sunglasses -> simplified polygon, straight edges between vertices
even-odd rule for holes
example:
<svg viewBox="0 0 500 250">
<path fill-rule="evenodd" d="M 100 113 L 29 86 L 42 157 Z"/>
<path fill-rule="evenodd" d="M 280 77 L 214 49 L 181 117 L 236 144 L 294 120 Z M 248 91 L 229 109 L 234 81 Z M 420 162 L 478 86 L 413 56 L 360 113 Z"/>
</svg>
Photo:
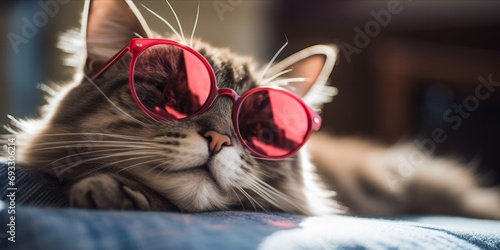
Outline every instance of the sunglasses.
<svg viewBox="0 0 500 250">
<path fill-rule="evenodd" d="M 129 51 L 132 56 L 129 72 L 129 83 L 132 96 L 140 109 L 150 116 L 158 120 L 183 120 L 201 114 L 210 108 L 217 98 L 221 96 L 229 96 L 234 102 L 232 113 L 232 118 L 234 129 L 241 142 L 254 156 L 264 159 L 281 159 L 293 156 L 305 143 L 310 136 L 313 130 L 318 130 L 321 125 L 321 117 L 305 104 L 299 96 L 285 89 L 276 87 L 259 87 L 251 89 L 240 96 L 231 88 L 218 88 L 214 72 L 208 61 L 199 53 L 190 47 L 172 40 L 136 38 L 110 59 L 100 71 L 93 75 L 92 80 L 95 80 L 113 65 Z"/>
</svg>

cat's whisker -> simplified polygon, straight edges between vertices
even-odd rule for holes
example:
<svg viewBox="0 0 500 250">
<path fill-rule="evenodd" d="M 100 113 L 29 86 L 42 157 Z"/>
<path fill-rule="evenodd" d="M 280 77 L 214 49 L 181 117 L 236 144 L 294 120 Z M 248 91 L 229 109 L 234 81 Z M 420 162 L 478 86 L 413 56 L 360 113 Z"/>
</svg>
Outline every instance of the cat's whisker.
<svg viewBox="0 0 500 250">
<path fill-rule="evenodd" d="M 254 179 L 252 180 L 258 183 L 258 184 L 270 192 L 276 195 L 292 204 L 296 203 L 295 202 L 291 197 L 278 190 L 267 183 L 263 181 L 257 177 L 251 174 L 248 174 Z"/>
<path fill-rule="evenodd" d="M 54 142 L 56 141 L 48 142 L 43 142 L 36 145 L 42 146 L 59 145 L 69 145 L 74 146 L 85 145 L 98 147 L 101 146 L 115 146 L 117 145 L 121 147 L 141 147 L 150 146 L 154 148 L 155 147 L 159 145 L 157 143 L 149 142 L 142 142 L 126 141 L 122 141 L 88 140 L 66 141 L 62 140 L 63 141 Z"/>
<path fill-rule="evenodd" d="M 139 155 L 147 157 L 149 157 L 154 154 L 156 157 L 158 152 L 156 151 L 149 151 L 133 152 L 127 151 L 125 152 L 117 153 L 99 157 L 95 157 L 91 158 L 83 159 L 77 162 L 70 165 L 56 166 L 53 168 L 65 168 L 58 173 L 61 174 L 73 168 L 85 163 L 94 161 L 123 156 L 130 156 Z M 148 154 L 151 153 L 153 154 Z"/>
<path fill-rule="evenodd" d="M 258 185 L 254 183 L 253 183 L 248 187 L 258 195 L 268 202 L 276 207 L 281 209 L 281 207 L 271 195 L 270 195 Z"/>
<path fill-rule="evenodd" d="M 234 189 L 234 187 L 231 187 L 231 190 L 235 196 L 238 200 L 240 204 L 243 209 L 244 210 L 245 210 L 245 206 L 244 205 L 239 197 L 239 196 Z"/>
<path fill-rule="evenodd" d="M 135 167 L 139 165 L 145 165 L 149 163 L 154 162 L 161 160 L 162 159 L 156 158 L 153 159 L 148 161 L 141 162 L 130 166 L 125 167 L 121 169 L 114 173 L 118 174 L 119 173 Z"/>
<path fill-rule="evenodd" d="M 150 168 L 145 172 L 148 173 L 165 164 L 165 163 L 169 163 L 170 162 L 166 162 L 164 161 L 156 165 L 151 168 Z M 163 172 L 163 169 L 162 170 Z"/>
<path fill-rule="evenodd" d="M 276 195 L 281 199 L 285 200 L 286 201 L 290 204 L 294 206 L 297 202 L 291 197 L 278 190 L 267 183 L 257 178 L 255 178 L 256 181 L 260 183 L 260 185 L 267 190 L 275 195 Z"/>
<path fill-rule="evenodd" d="M 156 175 L 155 180 L 157 180 L 164 172 L 168 170 L 167 168 L 164 168 Z M 163 165 L 166 164 L 170 163 L 171 162 L 167 161 L 165 162 L 164 162 L 156 166 L 155 167 L 155 168 Z"/>
<path fill-rule="evenodd" d="M 292 82 L 305 82 L 308 80 L 305 78 L 287 78 L 285 79 L 281 79 L 274 81 L 268 82 L 269 85 L 276 86 L 285 86 Z"/>
<path fill-rule="evenodd" d="M 259 174 L 263 176 L 265 176 L 269 178 L 273 178 L 273 176 L 269 173 L 267 173 L 258 169 L 254 169 L 252 170 Z M 249 172 L 248 174 L 250 174 Z"/>
<path fill-rule="evenodd" d="M 297 160 L 295 158 L 291 157 L 289 158 L 280 159 L 281 162 L 287 162 L 285 161 L 290 162 L 294 162 Z"/>
<path fill-rule="evenodd" d="M 262 197 L 272 204 L 276 206 L 276 207 L 285 211 L 287 209 L 284 209 L 280 201 L 276 199 L 278 198 L 282 200 L 283 200 L 295 208 L 302 209 L 294 204 L 298 203 L 291 197 L 276 189 L 267 183 L 261 180 L 255 176 L 251 174 L 249 175 L 251 178 L 247 180 L 249 181 L 258 188 L 264 193 L 265 197 L 261 195 L 261 197 Z M 266 198 L 267 197 L 271 199 L 271 200 L 266 199 Z"/>
<path fill-rule="evenodd" d="M 71 144 L 74 145 L 85 144 L 95 146 L 97 146 L 101 144 L 104 145 L 119 145 L 128 146 L 132 145 L 147 146 L 145 145 L 152 146 L 158 146 L 158 143 L 148 142 L 127 141 L 125 140 L 120 141 L 98 140 L 74 140 L 72 141 L 55 141 L 39 143 L 36 145 L 40 146 L 51 145 L 56 145 L 60 144 L 65 145 Z"/>
<path fill-rule="evenodd" d="M 129 114 L 124 111 L 119 107 L 109 98 L 106 95 L 95 83 L 87 74 L 84 74 L 84 76 L 108 101 L 109 102 L 118 110 L 127 117 L 128 117 L 131 119 L 144 126 L 146 126 L 146 124 L 133 117 Z"/>
<path fill-rule="evenodd" d="M 118 164 L 125 162 L 143 159 L 151 157 L 155 155 L 146 155 L 138 154 L 143 156 L 141 156 L 130 158 L 129 158 L 108 163 L 101 165 L 96 168 L 94 168 L 81 174 L 81 177 L 90 175 L 90 174 L 103 169 L 110 166 L 115 166 Z M 141 163 L 142 165 L 142 162 Z"/>
<path fill-rule="evenodd" d="M 271 186 L 267 183 L 252 175 L 250 176 L 252 176 L 254 181 L 255 181 L 260 185 L 265 188 L 269 191 L 273 192 L 275 194 L 286 196 L 288 196 Z"/>
<path fill-rule="evenodd" d="M 52 169 L 59 168 L 57 169 L 67 168 L 67 166 L 71 163 L 66 163 L 68 164 L 56 166 Z M 57 159 L 58 160 L 51 162 L 53 163 L 46 164 L 48 165 L 52 165 L 61 160 L 63 159 L 61 158 Z M 73 154 L 71 155 L 69 156 L 71 157 L 80 155 L 78 154 Z M 122 160 L 124 161 L 128 161 L 131 159 L 124 159 L 126 160 Z M 65 158 L 67 157 L 62 157 Z"/>
<path fill-rule="evenodd" d="M 51 151 L 61 149 L 67 149 L 68 151 L 72 150 L 83 151 L 90 151 L 96 149 L 108 149 L 106 148 L 112 149 L 121 148 L 125 150 L 134 150 L 143 149 L 158 150 L 157 148 L 151 147 L 136 146 L 126 145 L 121 146 L 113 145 L 108 145 L 76 144 L 69 144 L 71 145 L 60 144 L 64 146 L 43 147 L 34 149 L 33 148 L 33 152 Z"/>
<path fill-rule="evenodd" d="M 265 85 L 269 83 L 273 80 L 283 75 L 292 71 L 292 69 L 286 69 L 288 70 L 284 70 L 277 73 L 268 78 L 262 80 L 262 83 L 259 84 L 264 85 Z"/>
<path fill-rule="evenodd" d="M 143 7 L 159 19 L 167 25 L 174 33 L 180 40 L 181 41 L 183 41 L 184 40 L 174 27 L 166 20 L 155 12 L 147 7 L 143 4 L 141 4 Z"/>
<path fill-rule="evenodd" d="M 288 44 L 288 39 L 285 34 L 285 36 L 286 42 L 282 46 L 275 54 L 271 60 L 266 66 L 259 77 L 257 81 L 259 83 L 261 82 L 267 72 L 278 56 L 282 51 Z"/>
<path fill-rule="evenodd" d="M 260 203 L 256 201 L 253 197 L 246 192 L 243 188 L 236 186 L 236 187 L 248 200 L 251 204 L 255 211 L 258 211 L 256 205 L 257 204 L 262 210 L 267 212 Z"/>
<path fill-rule="evenodd" d="M 181 35 L 183 43 L 187 44 L 186 43 L 186 41 L 184 39 L 185 36 L 184 35 L 182 27 L 179 19 L 174 9 L 171 5 L 168 0 L 165 0 L 166 2 L 169 6 L 172 12 L 173 13 L 179 27 L 179 28 Z"/>
<path fill-rule="evenodd" d="M 117 148 L 117 145 L 94 145 L 92 144 L 88 145 L 81 143 L 83 144 L 72 144 L 68 145 L 61 142 L 60 144 L 64 146 L 45 147 L 33 149 L 33 152 L 47 151 L 51 150 L 60 149 L 66 149 L 68 150 L 73 149 L 84 148 L 86 145 L 89 149 L 90 147 L 95 148 Z M 146 147 L 126 145 L 121 145 L 120 148 L 129 149 L 150 149 L 154 150 L 154 149 L 158 150 L 157 148 L 151 147 Z"/>
<path fill-rule="evenodd" d="M 157 157 L 157 155 L 153 153 L 146 153 L 142 152 L 144 153 L 132 154 L 128 154 L 128 156 L 133 155 L 139 155 L 139 156 L 120 160 L 100 165 L 96 167 L 90 168 L 89 170 L 79 174 L 81 177 L 90 175 L 90 174 L 111 166 L 115 166 L 117 164 L 125 162 L 138 160 L 151 158 L 152 157 Z M 60 167 L 56 167 L 51 171 L 56 171 L 57 175 L 62 175 L 66 172 L 68 171 L 72 171 L 73 166 L 66 167 L 62 166 L 58 166 Z M 111 158 L 111 155 L 110 157 L 107 158 Z"/>
<path fill-rule="evenodd" d="M 139 38 L 145 38 L 143 36 L 136 32 L 134 32 L 134 35 Z"/>
<path fill-rule="evenodd" d="M 61 136 L 75 136 L 79 135 L 90 136 L 105 136 L 121 138 L 126 139 L 141 141 L 142 141 L 146 138 L 142 137 L 129 135 L 116 134 L 102 133 L 55 133 L 51 134 L 41 134 L 37 136 L 42 137 Z M 8 135 L 11 136 L 13 135 Z"/>
<path fill-rule="evenodd" d="M 127 151 L 130 149 L 118 148 L 113 148 L 115 149 L 111 149 L 92 151 L 82 152 L 80 153 L 70 154 L 64 157 L 62 157 L 52 162 L 45 165 L 45 166 L 54 164 L 65 159 L 66 159 L 77 156 L 92 154 L 95 154 L 108 152 L 123 151 Z"/>
<path fill-rule="evenodd" d="M 193 39 L 195 31 L 196 30 L 199 17 L 200 9 L 200 0 L 198 0 L 197 8 L 197 12 L 195 21 L 193 29 L 191 34 L 190 41 L 190 46 L 193 47 Z"/>
</svg>

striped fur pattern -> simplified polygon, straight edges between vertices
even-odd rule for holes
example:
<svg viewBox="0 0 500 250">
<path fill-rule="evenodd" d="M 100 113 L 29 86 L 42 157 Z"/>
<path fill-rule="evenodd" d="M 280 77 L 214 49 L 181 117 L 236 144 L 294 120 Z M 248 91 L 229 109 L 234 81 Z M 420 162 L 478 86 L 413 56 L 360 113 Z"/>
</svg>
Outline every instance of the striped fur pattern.
<svg viewBox="0 0 500 250">
<path fill-rule="evenodd" d="M 71 205 L 78 207 L 112 209 L 172 210 L 190 212 L 225 210 L 281 211 L 308 215 L 334 212 L 335 202 L 329 200 L 331 193 L 318 188 L 312 169 L 301 166 L 307 157 L 302 152 L 292 158 L 279 161 L 268 161 L 255 158 L 242 146 L 233 129 L 231 115 L 233 101 L 225 97 L 219 98 L 207 112 L 183 121 L 158 121 L 148 116 L 138 108 L 131 95 L 128 83 L 128 69 L 131 57 L 127 55 L 94 81 L 88 77 L 120 48 L 116 43 L 104 43 L 101 37 L 90 37 L 93 33 L 106 34 L 110 37 L 125 36 L 132 38 L 138 34 L 146 36 L 148 31 L 126 32 L 130 27 L 115 28 L 132 22 L 109 23 L 120 18 L 115 17 L 98 24 L 98 31 L 92 31 L 92 15 L 89 15 L 87 38 L 88 53 L 83 67 L 79 67 L 76 81 L 56 90 L 47 89 L 54 95 L 44 110 L 48 111 L 38 120 L 15 120 L 13 124 L 20 129 L 16 131 L 21 149 L 20 159 L 25 166 L 53 174 L 70 187 L 68 191 Z M 233 88 L 239 95 L 259 85 L 255 63 L 252 59 L 236 55 L 227 49 L 216 48 L 195 39 L 191 46 L 208 60 L 214 70 L 219 88 Z M 210 140 L 203 136 L 207 131 L 215 131 L 230 138 L 230 145 L 222 147 L 215 155 L 209 151 Z M 80 40 L 86 36 L 71 30 L 62 40 L 65 51 L 73 44 L 82 44 Z M 171 66 L 169 60 L 152 63 L 161 68 L 151 73 Z M 113 9 L 131 7 L 129 2 L 116 1 Z M 87 4 L 87 11 L 92 14 L 95 1 Z M 119 34 L 109 35 L 110 30 L 104 32 L 106 25 Z M 161 54 L 167 51 L 152 51 Z"/>
<path fill-rule="evenodd" d="M 302 190 L 305 174 L 300 164 L 301 155 L 281 161 L 268 161 L 256 159 L 242 147 L 232 127 L 231 113 L 233 102 L 227 98 L 219 98 L 207 112 L 186 121 L 158 121 L 151 118 L 138 108 L 130 93 L 127 76 L 130 57 L 126 57 L 114 66 L 95 82 L 85 78 L 66 92 L 65 96 L 50 104 L 56 110 L 40 133 L 28 135 L 30 122 L 20 122 L 25 128 L 18 137 L 31 139 L 23 151 L 22 160 L 28 165 L 55 175 L 63 180 L 75 183 L 70 191 L 71 203 L 76 206 L 105 208 L 174 209 L 191 212 L 231 209 L 248 209 L 262 211 L 284 211 L 303 214 L 315 214 L 307 204 L 307 198 Z M 250 60 L 233 55 L 229 51 L 213 48 L 201 42 L 196 42 L 195 49 L 204 55 L 213 67 L 220 87 L 231 87 L 241 94 L 256 86 Z M 207 139 L 201 135 L 211 129 L 230 136 L 232 146 L 223 148 L 215 156 L 209 153 Z M 124 197 L 116 203 L 108 204 L 116 192 Z M 145 201 L 161 200 L 153 207 Z M 109 191 L 116 189 L 121 192 Z"/>
<path fill-rule="evenodd" d="M 315 163 L 328 187 L 324 187 L 316 175 L 316 170 L 304 148 L 292 158 L 276 161 L 267 161 L 253 157 L 239 142 L 232 126 L 231 113 L 233 101 L 225 97 L 219 98 L 206 113 L 181 121 L 157 121 L 140 110 L 132 98 L 128 84 L 129 55 L 125 56 L 95 81 L 88 78 L 128 41 L 135 37 L 159 37 L 150 31 L 134 4 L 129 0 L 86 1 L 81 32 L 73 30 L 62 37 L 60 46 L 64 51 L 73 53 L 66 62 L 76 68 L 75 80 L 63 86 L 43 87 L 49 95 L 49 104 L 42 108 L 42 118 L 34 120 L 18 120 L 12 117 L 14 128 L 8 128 L 18 139 L 18 158 L 23 166 L 54 175 L 67 185 L 70 205 L 83 208 L 161 210 L 192 212 L 223 210 L 275 211 L 308 215 L 317 215 L 345 212 L 355 215 L 392 215 L 410 213 L 437 213 L 500 219 L 500 197 L 498 189 L 479 188 L 479 182 L 456 161 L 426 156 L 422 158 L 425 166 L 412 166 L 414 171 L 394 188 L 385 176 L 398 173 L 398 159 L 416 151 L 410 146 L 399 145 L 387 148 L 357 140 L 332 138 L 325 136 L 313 137 L 311 148 Z M 207 59 L 214 70 L 219 88 L 233 88 L 239 95 L 262 84 L 284 86 L 301 94 L 309 105 L 317 110 L 335 94 L 335 89 L 325 85 L 335 62 L 335 51 L 327 46 L 317 46 L 300 52 L 273 66 L 274 59 L 259 70 L 259 64 L 250 58 L 237 55 L 226 49 L 215 48 L 201 41 L 174 32 L 176 36 L 170 37 L 190 45 Z M 205 136 L 207 132 L 216 133 L 227 139 L 218 152 L 211 153 L 211 140 Z M 172 61 L 154 61 L 155 74 L 173 65 Z M 144 81 L 144 86 L 166 79 L 178 81 L 161 75 Z M 159 54 L 168 54 L 168 51 L 154 51 Z M 330 189 L 338 191 L 336 196 Z"/>
</svg>

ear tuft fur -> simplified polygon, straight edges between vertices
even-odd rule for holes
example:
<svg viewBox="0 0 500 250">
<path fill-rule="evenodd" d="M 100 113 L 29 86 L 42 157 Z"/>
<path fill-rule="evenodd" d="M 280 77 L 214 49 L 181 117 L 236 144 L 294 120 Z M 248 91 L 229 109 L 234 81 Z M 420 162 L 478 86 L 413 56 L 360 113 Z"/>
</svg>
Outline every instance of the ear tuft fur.
<svg viewBox="0 0 500 250">
<path fill-rule="evenodd" d="M 331 102 L 332 101 L 334 96 L 338 95 L 338 91 L 336 87 L 323 85 L 314 85 L 308 92 L 306 96 L 303 97 L 304 102 L 309 106 L 316 112 L 320 112 L 324 105 Z M 325 82 L 328 83 L 330 82 Z"/>
</svg>

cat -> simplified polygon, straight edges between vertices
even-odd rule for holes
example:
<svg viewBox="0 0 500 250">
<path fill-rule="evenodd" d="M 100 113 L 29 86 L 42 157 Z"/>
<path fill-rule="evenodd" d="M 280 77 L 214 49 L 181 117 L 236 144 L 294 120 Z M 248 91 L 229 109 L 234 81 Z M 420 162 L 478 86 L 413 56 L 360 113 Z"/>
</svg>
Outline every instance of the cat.
<svg viewBox="0 0 500 250">
<path fill-rule="evenodd" d="M 63 38 L 63 50 L 74 52 L 81 62 L 76 68 L 75 81 L 56 89 L 38 120 L 12 120 L 17 130 L 10 128 L 18 140 L 19 163 L 25 167 L 49 173 L 60 179 L 67 187 L 68 198 L 72 207 L 102 209 L 125 209 L 190 212 L 199 212 L 223 210 L 246 210 L 268 212 L 282 212 L 311 216 L 337 213 L 364 216 L 391 216 L 403 214 L 432 213 L 494 219 L 500 219 L 500 192 L 494 188 L 483 188 L 466 167 L 454 160 L 421 155 L 423 164 L 409 167 L 401 179 L 392 177 L 401 175 L 400 156 L 407 157 L 417 149 L 405 144 L 386 147 L 355 139 L 342 139 L 323 134 L 315 135 L 295 156 L 280 160 L 265 160 L 254 156 L 242 145 L 233 129 L 231 113 L 233 101 L 220 96 L 206 112 L 185 120 L 175 121 L 160 121 L 152 119 L 136 105 L 130 92 L 128 81 L 130 55 L 126 54 L 98 79 L 90 79 L 112 56 L 135 37 L 161 37 L 151 31 L 133 2 L 128 0 L 110 1 L 86 1 L 81 31 L 70 31 Z M 320 45 L 307 48 L 262 71 L 256 61 L 251 58 L 238 55 L 227 49 L 216 48 L 196 39 L 189 44 L 208 60 L 216 76 L 218 87 L 232 88 L 240 95 L 258 86 L 276 84 L 295 92 L 311 107 L 319 111 L 324 103 L 329 102 L 333 91 L 326 83 L 335 63 L 337 51 L 335 45 Z M 184 37 L 173 36 L 168 39 L 184 40 Z M 300 83 L 292 81 L 298 78 L 303 79 Z"/>
</svg>

